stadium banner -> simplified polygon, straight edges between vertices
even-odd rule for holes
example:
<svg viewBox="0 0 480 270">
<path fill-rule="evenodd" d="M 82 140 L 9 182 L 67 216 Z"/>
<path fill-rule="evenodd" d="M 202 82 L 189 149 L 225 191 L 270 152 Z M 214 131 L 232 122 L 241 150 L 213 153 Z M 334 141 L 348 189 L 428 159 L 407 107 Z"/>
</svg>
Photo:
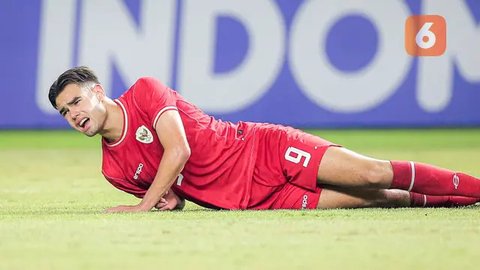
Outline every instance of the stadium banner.
<svg viewBox="0 0 480 270">
<path fill-rule="evenodd" d="M 0 128 L 64 128 L 68 126 L 51 106 L 47 97 L 49 86 L 61 72 L 73 66 L 88 65 L 96 71 L 109 96 L 117 97 L 140 76 L 155 76 L 207 112 L 225 120 L 270 122 L 310 128 L 343 127 L 393 127 L 480 126 L 480 0 L 387 0 L 263 0 L 132 0 L 28 0 L 22 1 L 0 0 Z M 405 22 L 409 16 L 422 14 L 441 15 L 446 23 L 446 50 L 441 56 L 410 56 L 405 49 Z"/>
</svg>

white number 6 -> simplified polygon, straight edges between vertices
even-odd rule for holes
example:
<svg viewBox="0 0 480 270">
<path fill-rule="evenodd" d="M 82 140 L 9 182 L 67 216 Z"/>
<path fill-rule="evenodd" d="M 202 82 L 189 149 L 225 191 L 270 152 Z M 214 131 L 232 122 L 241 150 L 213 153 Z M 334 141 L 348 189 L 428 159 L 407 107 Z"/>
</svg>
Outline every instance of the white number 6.
<svg viewBox="0 0 480 270">
<path fill-rule="evenodd" d="M 416 43 L 420 48 L 424 49 L 428 49 L 434 46 L 436 41 L 436 37 L 434 33 L 428 29 L 434 24 L 431 22 L 426 22 L 418 32 L 416 35 Z M 425 42 L 423 38 L 425 37 L 429 38 L 427 39 L 429 40 Z"/>
<path fill-rule="evenodd" d="M 310 160 L 311 156 L 309 153 L 302 150 L 298 149 L 294 147 L 289 147 L 285 153 L 285 158 L 286 160 L 297 164 L 301 162 L 302 157 L 306 158 L 305 159 L 303 163 L 303 167 L 307 167 L 308 164 Z M 290 155 L 293 153 L 297 155 L 294 156 Z"/>
</svg>

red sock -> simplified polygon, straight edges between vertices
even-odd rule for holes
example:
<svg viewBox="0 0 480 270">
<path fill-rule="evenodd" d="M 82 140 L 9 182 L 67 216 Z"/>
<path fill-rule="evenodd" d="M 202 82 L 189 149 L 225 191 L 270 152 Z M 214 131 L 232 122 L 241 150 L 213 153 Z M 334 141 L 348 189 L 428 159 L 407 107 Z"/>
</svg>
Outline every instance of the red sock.
<svg viewBox="0 0 480 270">
<path fill-rule="evenodd" d="M 474 204 L 480 201 L 480 199 L 470 197 L 454 196 L 437 196 L 421 194 L 413 192 L 410 192 L 410 206 L 415 207 L 451 207 L 466 206 Z"/>
<path fill-rule="evenodd" d="M 480 179 L 474 177 L 463 173 L 459 173 L 425 164 L 405 161 L 391 161 L 393 172 L 393 180 L 390 188 L 396 188 L 431 195 L 455 195 L 465 197 L 469 197 L 480 198 Z"/>
</svg>

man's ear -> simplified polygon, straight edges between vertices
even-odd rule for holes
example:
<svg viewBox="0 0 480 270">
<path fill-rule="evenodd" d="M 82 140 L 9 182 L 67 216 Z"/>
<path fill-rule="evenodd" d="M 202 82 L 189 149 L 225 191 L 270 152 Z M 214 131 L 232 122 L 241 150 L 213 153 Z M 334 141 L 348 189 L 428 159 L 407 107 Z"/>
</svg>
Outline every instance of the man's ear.
<svg viewBox="0 0 480 270">
<path fill-rule="evenodd" d="M 103 101 L 106 95 L 102 85 L 98 84 L 96 84 L 92 89 L 93 94 L 96 96 L 99 101 Z"/>
</svg>

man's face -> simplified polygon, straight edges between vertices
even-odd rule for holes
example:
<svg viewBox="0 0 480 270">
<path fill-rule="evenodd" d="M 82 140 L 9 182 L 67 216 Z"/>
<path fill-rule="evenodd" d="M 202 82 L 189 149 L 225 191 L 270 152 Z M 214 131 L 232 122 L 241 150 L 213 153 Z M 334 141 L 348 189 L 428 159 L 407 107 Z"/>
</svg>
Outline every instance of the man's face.
<svg viewBox="0 0 480 270">
<path fill-rule="evenodd" d="M 101 101 L 104 97 L 104 93 L 101 86 L 92 84 L 87 86 L 81 87 L 75 84 L 69 84 L 64 89 L 56 98 L 56 102 L 58 110 L 63 117 L 67 120 L 72 127 L 90 137 L 94 136 L 103 129 L 106 116 L 106 109 L 104 105 Z"/>
</svg>

